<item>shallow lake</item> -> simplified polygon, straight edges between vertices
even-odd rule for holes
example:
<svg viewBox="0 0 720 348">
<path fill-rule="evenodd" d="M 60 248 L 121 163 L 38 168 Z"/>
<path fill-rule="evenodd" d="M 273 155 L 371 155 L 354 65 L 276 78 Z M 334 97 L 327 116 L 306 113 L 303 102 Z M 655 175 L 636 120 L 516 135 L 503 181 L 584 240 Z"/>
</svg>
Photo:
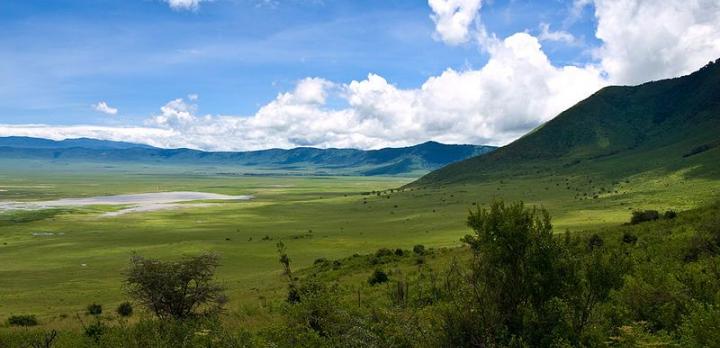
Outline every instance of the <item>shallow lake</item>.
<svg viewBox="0 0 720 348">
<path fill-rule="evenodd" d="M 244 195 L 240 195 L 236 196 L 202 192 L 158 192 L 156 193 L 128 194 L 124 195 L 101 196 L 82 198 L 69 198 L 47 201 L 21 202 L 13 201 L 0 201 L 0 211 L 15 210 L 35 210 L 62 207 L 74 207 L 96 205 L 128 205 L 132 207 L 114 212 L 103 214 L 103 216 L 115 216 L 133 212 L 143 212 L 177 208 L 180 207 L 200 207 L 213 205 L 208 203 L 192 204 L 179 204 L 179 203 L 204 200 L 240 201 L 252 199 L 252 196 Z"/>
</svg>

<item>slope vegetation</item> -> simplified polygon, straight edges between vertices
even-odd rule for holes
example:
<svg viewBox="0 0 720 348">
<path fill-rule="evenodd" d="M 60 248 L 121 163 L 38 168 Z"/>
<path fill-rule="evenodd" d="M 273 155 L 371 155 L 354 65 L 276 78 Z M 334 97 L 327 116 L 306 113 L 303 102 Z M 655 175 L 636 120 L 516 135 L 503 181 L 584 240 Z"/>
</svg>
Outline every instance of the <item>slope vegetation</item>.
<svg viewBox="0 0 720 348">
<path fill-rule="evenodd" d="M 637 86 L 615 86 L 604 88 L 518 140 L 489 154 L 479 156 L 453 164 L 431 173 L 417 181 L 414 185 L 482 182 L 497 176 L 550 173 L 598 174 L 613 178 L 620 178 L 651 170 L 674 171 L 686 169 L 693 175 L 719 177 L 720 139 L 720 59 L 689 75 L 672 79 L 650 82 Z"/>
</svg>

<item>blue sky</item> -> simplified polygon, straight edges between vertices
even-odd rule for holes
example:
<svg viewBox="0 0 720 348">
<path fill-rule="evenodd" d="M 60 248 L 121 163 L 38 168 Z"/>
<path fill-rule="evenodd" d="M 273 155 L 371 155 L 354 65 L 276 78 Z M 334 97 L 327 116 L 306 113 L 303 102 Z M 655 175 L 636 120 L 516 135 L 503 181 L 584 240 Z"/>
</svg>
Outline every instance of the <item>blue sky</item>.
<svg viewBox="0 0 720 348">
<path fill-rule="evenodd" d="M 717 35 L 718 1 L 702 1 L 693 8 L 680 1 L 633 1 L 637 13 L 629 18 L 639 27 L 628 33 L 599 30 L 624 15 L 619 1 L 577 1 L 383 0 L 208 0 L 12 0 L 0 2 L 0 125 L 0 135 L 20 134 L 57 138 L 88 136 L 111 139 L 121 137 L 165 147 L 184 146 L 209 149 L 243 149 L 305 145 L 373 148 L 404 145 L 427 140 L 504 144 L 608 83 L 633 83 L 687 73 L 720 52 Z M 527 89 L 545 90 L 548 95 L 530 93 L 527 98 L 548 99 L 548 104 L 529 109 L 513 106 Z M 693 26 L 710 29 L 705 34 L 691 37 L 702 48 L 690 51 L 679 44 L 689 38 L 682 32 Z M 689 14 L 677 23 L 655 24 L 663 7 Z M 671 35 L 647 40 L 638 33 L 661 24 Z M 659 43 L 647 48 L 645 56 L 636 57 L 625 47 L 638 47 L 632 39 Z M 658 49 L 670 49 L 671 57 L 659 63 L 651 54 Z M 566 83 L 578 93 L 557 92 L 557 83 Z M 465 96 L 474 88 L 487 99 Z M 452 24 L 448 30 L 442 28 L 443 19 Z M 493 91 L 494 86 L 518 91 Z M 507 99 L 504 106 L 491 99 Z M 568 66 L 580 72 L 566 72 Z"/>
</svg>

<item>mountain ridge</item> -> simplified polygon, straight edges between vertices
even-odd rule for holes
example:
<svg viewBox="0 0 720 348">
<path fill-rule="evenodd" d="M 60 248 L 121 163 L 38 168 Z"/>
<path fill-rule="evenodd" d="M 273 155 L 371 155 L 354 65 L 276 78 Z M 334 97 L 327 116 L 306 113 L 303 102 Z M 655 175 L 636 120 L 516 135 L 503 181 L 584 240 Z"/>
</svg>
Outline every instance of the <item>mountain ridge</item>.
<svg viewBox="0 0 720 348">
<path fill-rule="evenodd" d="M 709 155 L 717 156 L 717 143 L 720 132 L 720 58 L 695 72 L 682 77 L 649 82 L 635 86 L 611 86 L 603 88 L 517 140 L 492 152 L 454 163 L 426 175 L 409 186 L 477 182 L 488 176 L 503 175 L 513 171 L 546 170 L 572 167 L 597 170 L 610 170 L 601 168 L 602 163 L 617 166 L 612 171 L 629 175 L 633 172 L 663 168 L 677 169 L 699 166 L 714 172 L 718 168 L 709 159 L 701 157 Z M 694 159 L 685 155 L 702 148 L 707 148 Z M 633 157 L 633 162 L 621 161 Z M 661 149 L 665 153 L 657 153 Z"/>
<path fill-rule="evenodd" d="M 132 162 L 148 164 L 191 165 L 212 165 L 257 167 L 269 170 L 307 170 L 324 174 L 387 175 L 419 174 L 471 156 L 492 151 L 496 147 L 480 145 L 449 145 L 431 141 L 408 147 L 371 150 L 301 147 L 290 149 L 271 149 L 252 151 L 224 151 L 212 152 L 183 148 L 165 149 L 139 144 L 98 140 L 85 138 L 56 141 L 41 138 L 19 137 L 0 137 L 0 159 L 30 159 L 74 162 L 79 161 L 102 162 Z"/>
</svg>

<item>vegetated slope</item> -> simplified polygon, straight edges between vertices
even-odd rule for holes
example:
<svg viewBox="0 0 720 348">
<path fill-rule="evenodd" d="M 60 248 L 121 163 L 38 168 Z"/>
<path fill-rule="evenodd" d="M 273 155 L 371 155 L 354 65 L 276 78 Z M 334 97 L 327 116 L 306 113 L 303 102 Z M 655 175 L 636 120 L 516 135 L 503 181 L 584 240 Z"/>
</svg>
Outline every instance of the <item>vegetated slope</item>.
<svg viewBox="0 0 720 348">
<path fill-rule="evenodd" d="M 615 176 L 630 175 L 647 170 L 692 168 L 695 175 L 719 176 L 720 146 L 720 58 L 696 72 L 679 78 L 650 82 L 637 86 L 614 86 L 604 88 L 518 140 L 493 152 L 453 164 L 425 176 L 412 185 L 441 184 L 480 181 L 489 176 L 513 173 L 534 173 L 567 170 L 575 171 L 610 172 Z"/>
<path fill-rule="evenodd" d="M 0 158 L 9 159 L 24 159 L 47 160 L 62 162 L 126 162 L 146 164 L 236 166 L 250 167 L 287 172 L 301 172 L 312 174 L 398 175 L 424 173 L 451 163 L 494 150 L 493 146 L 459 145 L 449 145 L 431 142 L 403 148 L 388 148 L 367 151 L 355 149 L 324 149 L 301 147 L 287 150 L 283 149 L 273 149 L 243 152 L 210 152 L 188 149 L 161 149 L 143 145 L 87 139 L 73 139 L 61 141 L 21 137 L 0 138 Z"/>
</svg>

